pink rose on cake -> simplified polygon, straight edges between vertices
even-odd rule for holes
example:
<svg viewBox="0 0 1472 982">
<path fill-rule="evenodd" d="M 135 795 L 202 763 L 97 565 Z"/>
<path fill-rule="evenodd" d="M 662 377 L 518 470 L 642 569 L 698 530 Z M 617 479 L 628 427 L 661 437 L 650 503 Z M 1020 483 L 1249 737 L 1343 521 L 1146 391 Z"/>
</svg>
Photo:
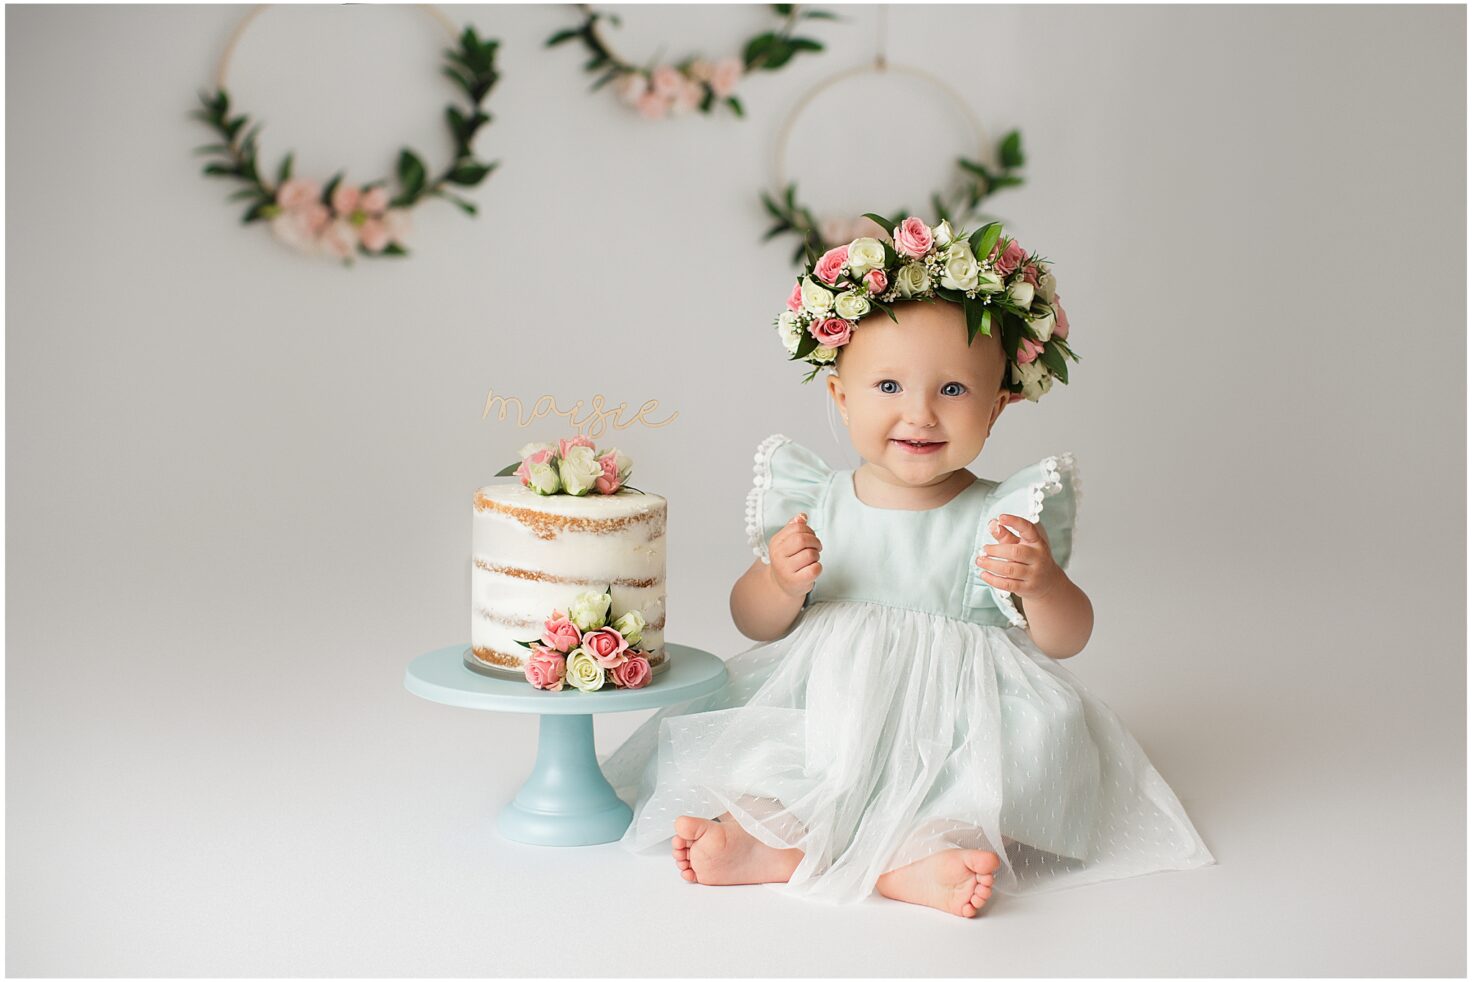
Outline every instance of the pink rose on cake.
<svg viewBox="0 0 1472 982">
<path fill-rule="evenodd" d="M 527 658 L 524 667 L 525 676 L 534 687 L 554 691 L 561 691 L 566 677 L 566 661 L 562 654 L 534 644 L 531 653 Z"/>
<path fill-rule="evenodd" d="M 554 611 L 552 616 L 545 621 L 541 637 L 541 641 L 550 648 L 560 653 L 566 653 L 579 645 L 583 639 L 581 633 L 575 624 L 561 611 Z"/>
<path fill-rule="evenodd" d="M 616 685 L 626 688 L 639 688 L 647 685 L 651 678 L 652 672 L 648 659 L 642 655 L 636 655 L 629 658 L 623 663 L 610 670 Z"/>
<path fill-rule="evenodd" d="M 600 665 L 606 668 L 613 668 L 627 661 L 629 644 L 618 631 L 606 627 L 587 632 L 582 639 L 582 647 L 591 654 Z"/>
</svg>

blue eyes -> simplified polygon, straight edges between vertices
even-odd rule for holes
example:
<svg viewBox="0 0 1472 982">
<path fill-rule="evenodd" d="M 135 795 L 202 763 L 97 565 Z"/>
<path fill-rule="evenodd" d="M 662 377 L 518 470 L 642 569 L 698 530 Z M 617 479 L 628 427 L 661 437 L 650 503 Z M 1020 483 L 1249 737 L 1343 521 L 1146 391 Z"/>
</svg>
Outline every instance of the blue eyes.
<svg viewBox="0 0 1472 982">
<path fill-rule="evenodd" d="M 959 396 L 967 392 L 966 388 L 962 383 L 950 382 L 941 387 L 941 394 L 951 396 Z M 876 384 L 881 392 L 888 394 L 896 394 L 899 390 L 899 385 L 895 380 L 885 379 Z"/>
</svg>

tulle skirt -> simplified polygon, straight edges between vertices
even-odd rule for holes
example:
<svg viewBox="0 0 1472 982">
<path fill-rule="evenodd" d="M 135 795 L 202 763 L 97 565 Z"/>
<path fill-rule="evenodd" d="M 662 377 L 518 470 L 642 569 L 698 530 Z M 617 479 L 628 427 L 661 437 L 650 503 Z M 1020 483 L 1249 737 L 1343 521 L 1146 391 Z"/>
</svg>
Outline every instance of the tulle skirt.
<svg viewBox="0 0 1472 982">
<path fill-rule="evenodd" d="M 635 811 L 620 845 L 637 854 L 660 847 L 666 858 L 676 816 L 714 818 L 727 812 L 760 842 L 805 854 L 789 881 L 770 888 L 828 904 L 852 903 L 871 895 L 881 874 L 950 847 L 990 849 L 1001 857 L 993 891 L 1019 895 L 1214 862 L 1177 798 L 1115 714 L 1022 632 L 876 603 L 827 601 L 809 605 L 786 637 L 748 649 L 726 661 L 732 681 L 722 692 L 659 710 L 601 763 L 611 784 Z"/>
</svg>

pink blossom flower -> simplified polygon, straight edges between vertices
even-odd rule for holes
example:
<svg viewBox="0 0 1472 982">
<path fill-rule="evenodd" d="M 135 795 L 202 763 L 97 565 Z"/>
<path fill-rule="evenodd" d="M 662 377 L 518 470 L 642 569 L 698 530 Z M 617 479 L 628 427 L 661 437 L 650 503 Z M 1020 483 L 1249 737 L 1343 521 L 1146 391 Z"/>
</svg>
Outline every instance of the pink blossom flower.
<svg viewBox="0 0 1472 982">
<path fill-rule="evenodd" d="M 659 119 L 665 116 L 669 104 L 667 99 L 655 91 L 647 91 L 636 100 L 636 107 L 642 116 L 652 119 Z"/>
<path fill-rule="evenodd" d="M 1021 337 L 1016 359 L 1019 364 L 1030 364 L 1044 351 L 1044 345 L 1028 337 Z"/>
<path fill-rule="evenodd" d="M 628 643 L 616 629 L 605 627 L 584 633 L 582 640 L 582 647 L 591 654 L 595 661 L 605 668 L 614 668 L 628 661 Z"/>
<path fill-rule="evenodd" d="M 815 275 L 821 280 L 829 285 L 835 284 L 839 275 L 843 270 L 848 260 L 848 246 L 836 246 L 824 253 L 815 266 Z"/>
<path fill-rule="evenodd" d="M 616 493 L 622 485 L 618 473 L 617 455 L 612 450 L 596 459 L 602 469 L 602 473 L 594 482 L 597 492 L 605 495 Z"/>
<path fill-rule="evenodd" d="M 685 80 L 680 90 L 674 97 L 671 103 L 671 113 L 682 114 L 692 111 L 698 107 L 704 99 L 705 93 L 704 86 L 692 80 Z"/>
<path fill-rule="evenodd" d="M 801 283 L 796 283 L 787 301 L 787 306 L 790 311 L 797 312 L 802 309 L 802 298 Z"/>
<path fill-rule="evenodd" d="M 684 76 L 678 69 L 670 65 L 659 65 L 651 72 L 651 89 L 666 100 L 672 99 L 677 96 L 684 83 Z"/>
<path fill-rule="evenodd" d="M 652 672 L 648 659 L 643 654 L 637 654 L 630 657 L 623 663 L 611 669 L 611 674 L 616 685 L 626 688 L 639 688 L 647 685 L 650 680 Z"/>
<path fill-rule="evenodd" d="M 322 190 L 320 183 L 302 178 L 293 178 L 282 183 L 277 189 L 276 203 L 286 210 L 298 210 L 312 203 L 319 203 Z"/>
<path fill-rule="evenodd" d="M 304 207 L 283 211 L 270 220 L 272 233 L 285 244 L 306 254 L 317 254 L 320 250 L 318 237 L 331 215 L 326 206 L 314 201 Z"/>
<path fill-rule="evenodd" d="M 332 207 L 337 214 L 344 216 L 350 215 L 358 206 L 360 192 L 358 188 L 350 185 L 340 183 L 334 190 L 331 199 Z"/>
<path fill-rule="evenodd" d="M 878 294 L 884 291 L 888 285 L 887 274 L 882 270 L 876 269 L 869 272 L 864 279 L 868 289 L 871 294 Z"/>
<path fill-rule="evenodd" d="M 544 622 L 541 639 L 550 649 L 562 653 L 568 653 L 581 642 L 582 636 L 577 627 L 563 611 L 554 610 L 553 615 Z"/>
<path fill-rule="evenodd" d="M 848 343 L 851 338 L 853 327 L 853 323 L 841 317 L 830 317 L 820 321 L 816 321 L 809 326 L 809 332 L 823 345 L 830 347 L 839 347 Z"/>
<path fill-rule="evenodd" d="M 1069 324 L 1065 311 L 1061 303 L 1061 296 L 1055 293 L 1053 305 L 1055 316 L 1055 324 L 1053 336 L 1064 340 L 1068 339 Z"/>
<path fill-rule="evenodd" d="M 710 82 L 711 88 L 717 98 L 726 98 L 733 93 L 743 74 L 743 65 L 741 59 L 734 57 L 726 57 L 716 63 L 712 71 Z"/>
<path fill-rule="evenodd" d="M 318 240 L 323 253 L 339 259 L 349 259 L 354 255 L 357 243 L 357 232 L 350 222 L 341 217 L 328 223 L 319 236 Z"/>
<path fill-rule="evenodd" d="M 560 438 L 558 456 L 565 458 L 569 450 L 575 447 L 587 447 L 591 449 L 596 449 L 595 445 L 590 439 L 583 435 L 579 435 L 570 440 Z"/>
<path fill-rule="evenodd" d="M 368 251 L 376 254 L 386 248 L 389 242 L 389 235 L 383 220 L 376 218 L 368 218 L 359 228 L 359 240 Z"/>
<path fill-rule="evenodd" d="M 698 82 L 709 82 L 713 76 L 714 66 L 706 60 L 697 58 L 692 61 L 687 68 L 687 75 Z"/>
<path fill-rule="evenodd" d="M 903 255 L 913 258 L 921 258 L 932 248 L 934 241 L 932 230 L 920 219 L 912 216 L 907 218 L 895 229 L 894 242 L 896 250 Z"/>
<path fill-rule="evenodd" d="M 534 644 L 531 653 L 526 659 L 524 665 L 524 673 L 528 681 L 536 688 L 554 691 L 561 691 L 564 685 L 566 672 L 566 656 Z"/>
<path fill-rule="evenodd" d="M 359 207 L 369 215 L 382 215 L 387 209 L 390 202 L 390 197 L 386 189 L 380 185 L 367 189 L 360 198 Z"/>
<path fill-rule="evenodd" d="M 994 269 L 1002 276 L 1010 276 L 1026 257 L 1026 252 L 1015 239 L 1009 239 L 1004 250 L 997 254 L 1000 243 L 992 249 L 991 260 Z"/>
</svg>

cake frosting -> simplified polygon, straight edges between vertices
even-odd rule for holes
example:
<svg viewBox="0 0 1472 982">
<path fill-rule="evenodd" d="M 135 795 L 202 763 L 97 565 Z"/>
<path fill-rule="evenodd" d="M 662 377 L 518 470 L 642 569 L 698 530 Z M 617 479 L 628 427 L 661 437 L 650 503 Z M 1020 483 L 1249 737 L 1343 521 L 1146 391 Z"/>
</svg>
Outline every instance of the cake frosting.
<svg viewBox="0 0 1472 982">
<path fill-rule="evenodd" d="M 465 658 L 475 669 L 521 678 L 529 650 L 517 642 L 537 640 L 544 623 L 554 610 L 568 611 L 578 593 L 607 591 L 612 597 L 610 620 L 627 611 L 638 611 L 646 621 L 641 644 L 656 676 L 669 667 L 664 644 L 666 498 L 625 488 L 613 494 L 540 494 L 515 481 L 482 487 L 473 495 L 471 584 L 471 646 Z"/>
</svg>

